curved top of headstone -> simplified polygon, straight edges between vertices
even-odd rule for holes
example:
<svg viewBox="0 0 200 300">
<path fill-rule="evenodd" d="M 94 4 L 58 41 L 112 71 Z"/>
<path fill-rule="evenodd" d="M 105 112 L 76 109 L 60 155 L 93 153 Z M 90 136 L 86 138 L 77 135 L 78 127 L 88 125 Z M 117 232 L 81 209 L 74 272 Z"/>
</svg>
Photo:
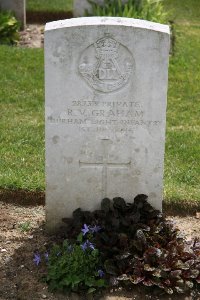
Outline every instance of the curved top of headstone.
<svg viewBox="0 0 200 300">
<path fill-rule="evenodd" d="M 130 18 L 116 17 L 81 17 L 79 18 L 75 18 L 57 21 L 51 22 L 46 24 L 45 29 L 45 31 L 55 30 L 58 29 L 70 27 L 95 26 L 101 25 L 112 26 L 116 26 L 116 25 L 120 26 L 129 27 L 140 28 L 148 30 L 156 31 L 165 33 L 169 34 L 170 33 L 169 26 L 167 25 L 162 24 L 148 21 L 144 20 Z"/>
</svg>

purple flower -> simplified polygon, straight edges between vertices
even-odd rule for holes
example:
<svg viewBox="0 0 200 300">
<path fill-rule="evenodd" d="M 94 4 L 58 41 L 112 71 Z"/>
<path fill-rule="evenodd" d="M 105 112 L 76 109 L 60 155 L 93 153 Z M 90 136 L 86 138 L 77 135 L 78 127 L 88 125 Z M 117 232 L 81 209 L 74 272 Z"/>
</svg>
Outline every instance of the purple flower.
<svg viewBox="0 0 200 300">
<path fill-rule="evenodd" d="M 104 270 L 98 270 L 98 273 L 99 277 L 103 278 L 102 277 L 106 274 L 102 271 Z"/>
<path fill-rule="evenodd" d="M 89 241 L 87 240 L 85 243 L 81 244 L 81 247 L 83 251 L 86 251 L 86 249 L 91 248 L 89 249 L 95 250 L 95 248 L 93 244 Z"/>
<path fill-rule="evenodd" d="M 88 247 L 87 244 L 87 240 L 85 243 L 81 244 L 81 247 L 84 252 Z"/>
<path fill-rule="evenodd" d="M 93 244 L 89 241 L 87 241 L 88 243 L 88 247 L 93 250 L 95 250 L 95 248 Z"/>
<path fill-rule="evenodd" d="M 82 230 L 81 230 L 83 234 L 84 237 L 89 231 L 89 225 L 88 227 L 85 223 Z"/>
<path fill-rule="evenodd" d="M 101 227 L 97 225 L 93 226 L 95 227 L 90 227 L 90 229 L 92 233 L 96 233 L 100 231 L 101 229 Z"/>
<path fill-rule="evenodd" d="M 38 266 L 39 265 L 41 261 L 41 257 L 39 253 L 35 253 L 34 256 L 34 260 L 33 258 L 34 263 Z"/>
</svg>

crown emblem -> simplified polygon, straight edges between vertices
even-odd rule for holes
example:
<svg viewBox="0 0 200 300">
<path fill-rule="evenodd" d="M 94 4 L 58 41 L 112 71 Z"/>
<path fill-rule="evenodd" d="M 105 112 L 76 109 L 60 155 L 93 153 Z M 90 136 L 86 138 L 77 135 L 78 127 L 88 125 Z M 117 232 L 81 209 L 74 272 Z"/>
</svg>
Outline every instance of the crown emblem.
<svg viewBox="0 0 200 300">
<path fill-rule="evenodd" d="M 118 54 L 119 43 L 115 40 L 108 36 L 106 36 L 97 41 L 94 45 L 97 53 L 99 57 L 102 57 L 109 56 L 109 57 L 114 55 L 116 58 Z"/>
<path fill-rule="evenodd" d="M 84 52 L 82 53 L 79 64 L 79 71 L 87 83 L 94 89 L 101 92 L 108 93 L 119 89 L 127 84 L 132 73 L 133 69 L 133 57 L 130 51 L 124 46 L 118 42 L 108 34 L 106 32 L 105 36 L 99 39 L 93 44 L 86 48 Z"/>
</svg>

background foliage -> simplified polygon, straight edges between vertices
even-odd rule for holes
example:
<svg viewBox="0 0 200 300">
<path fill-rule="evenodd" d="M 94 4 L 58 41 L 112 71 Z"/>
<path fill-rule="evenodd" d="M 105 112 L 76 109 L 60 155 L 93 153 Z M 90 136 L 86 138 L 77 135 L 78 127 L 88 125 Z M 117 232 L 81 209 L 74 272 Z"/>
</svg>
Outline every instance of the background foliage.
<svg viewBox="0 0 200 300">
<path fill-rule="evenodd" d="M 86 15 L 97 16 L 105 16 L 126 17 L 147 20 L 160 23 L 166 23 L 168 15 L 163 6 L 161 0 L 129 0 L 125 2 L 122 0 L 104 0 L 102 5 L 98 4 L 95 0 L 88 0 L 92 7 L 91 13 L 86 11 Z"/>
<path fill-rule="evenodd" d="M 19 35 L 18 33 L 20 25 L 19 23 L 11 12 L 5 11 L 0 11 L 0 45 L 2 44 L 6 44 L 11 45 L 16 44 L 19 39 Z"/>
<path fill-rule="evenodd" d="M 34 0 L 26 0 L 27 2 L 27 10 L 30 11 L 39 11 L 50 12 L 48 11 L 55 12 L 66 12 L 71 10 L 73 5 L 73 0 Z"/>
</svg>

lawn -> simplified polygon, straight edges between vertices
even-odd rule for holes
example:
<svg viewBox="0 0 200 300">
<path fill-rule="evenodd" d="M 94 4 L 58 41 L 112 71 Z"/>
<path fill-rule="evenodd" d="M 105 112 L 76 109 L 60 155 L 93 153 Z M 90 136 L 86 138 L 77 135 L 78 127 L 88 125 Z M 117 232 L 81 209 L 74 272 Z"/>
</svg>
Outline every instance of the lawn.
<svg viewBox="0 0 200 300">
<path fill-rule="evenodd" d="M 72 10 L 73 0 L 34 0 L 27 0 L 27 10 L 30 11 L 45 11 L 50 12 L 48 11 L 55 12 L 65 12 L 70 11 Z"/>
<path fill-rule="evenodd" d="M 8 188 L 19 188 L 31 190 L 44 189 L 44 123 L 43 119 L 44 105 L 44 93 L 43 50 L 29 49 L 1 46 L 0 49 L 0 67 L 1 71 L 0 80 L 0 127 L 1 131 L 0 140 L 0 186 Z"/>
<path fill-rule="evenodd" d="M 167 202 L 187 201 L 200 202 L 200 125 L 199 121 L 200 109 L 200 0 L 166 0 L 166 6 L 171 8 L 173 17 L 175 21 L 176 42 L 175 49 L 175 55 L 170 58 L 168 103 L 165 164 L 165 198 Z M 24 49 L 0 46 L 0 68 L 1 72 L 0 79 L 0 126 L 1 130 L 0 143 L 0 167 L 1 171 L 0 178 L 0 187 L 5 188 L 34 190 L 44 190 L 45 186 L 44 173 L 44 78 L 43 49 Z M 28 1 L 28 7 L 37 1 Z M 38 1 L 42 5 L 44 1 Z M 54 5 L 54 1 L 47 1 L 50 2 Z"/>
<path fill-rule="evenodd" d="M 199 23 L 200 17 L 200 1 L 198 0 L 164 0 L 163 2 L 165 6 L 171 13 L 175 22 L 181 23 L 184 22 L 189 25 L 190 25 L 191 22 L 195 22 Z"/>
<path fill-rule="evenodd" d="M 175 51 L 175 55 L 170 58 L 169 81 L 167 119 L 166 149 L 165 162 L 165 200 L 168 202 L 172 200 L 175 202 L 183 200 L 189 202 L 192 200 L 200 201 L 200 144 L 200 125 L 199 121 L 200 111 L 200 88 L 199 84 L 200 76 L 200 0 L 166 0 L 166 6 L 171 10 L 171 14 L 175 23 L 176 40 Z"/>
</svg>

